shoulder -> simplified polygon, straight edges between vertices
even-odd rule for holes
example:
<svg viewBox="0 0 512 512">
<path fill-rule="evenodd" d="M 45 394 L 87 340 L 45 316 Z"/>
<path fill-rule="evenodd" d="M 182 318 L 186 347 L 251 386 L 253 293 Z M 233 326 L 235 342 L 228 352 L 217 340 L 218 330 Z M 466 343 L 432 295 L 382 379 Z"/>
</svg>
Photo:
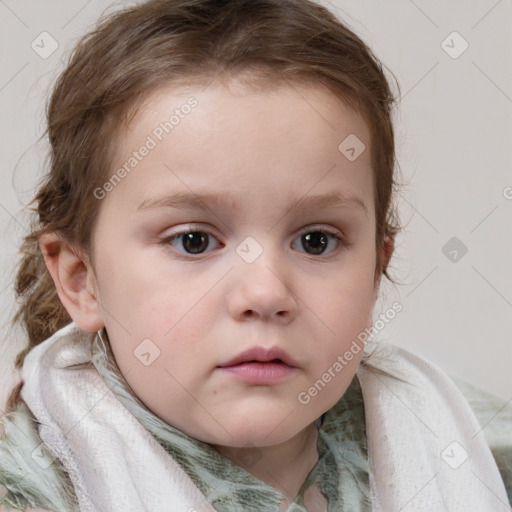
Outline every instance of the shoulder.
<svg viewBox="0 0 512 512">
<path fill-rule="evenodd" d="M 476 418 L 478 430 L 484 430 L 487 438 L 494 444 L 512 444 L 512 402 L 496 396 L 447 373 L 434 363 L 423 357 L 401 347 L 384 342 L 368 344 L 368 356 L 365 360 L 362 371 L 363 375 L 367 375 L 367 380 L 376 381 L 383 387 L 399 392 L 417 402 L 416 406 L 428 408 L 432 405 L 431 400 L 440 400 L 441 404 L 456 414 L 465 412 Z"/>
<path fill-rule="evenodd" d="M 512 401 L 497 396 L 483 389 L 468 383 L 461 379 L 450 376 L 460 390 L 477 418 L 505 484 L 510 503 L 512 504 Z"/>
<path fill-rule="evenodd" d="M 38 422 L 22 399 L 16 404 L 16 408 L 0 418 L 0 422 L 4 430 L 0 439 L 0 492 L 0 512 L 15 510 L 30 512 L 47 512 L 46 507 L 55 505 L 55 510 L 75 510 L 74 501 L 74 492 L 71 485 L 67 480 L 67 475 L 64 468 L 58 459 L 53 458 L 40 438 L 38 432 Z M 35 449 L 38 457 L 43 457 L 48 464 L 40 464 L 34 456 Z"/>
<path fill-rule="evenodd" d="M 367 347 L 369 355 L 361 372 L 367 388 L 372 394 L 386 396 L 388 400 L 399 400 L 417 416 L 422 418 L 427 425 L 437 431 L 438 425 L 447 424 L 458 425 L 458 429 L 468 431 L 471 439 L 478 437 L 488 446 L 505 485 L 509 500 L 512 504 L 512 401 L 508 401 L 446 373 L 434 363 L 401 347 L 384 342 L 368 343 Z M 372 396 L 367 397 L 372 400 Z"/>
<path fill-rule="evenodd" d="M 24 510 L 20 509 L 9 509 L 5 508 L 5 506 L 0 504 L 0 512 L 51 512 L 46 509 L 38 508 L 25 508 Z"/>
</svg>

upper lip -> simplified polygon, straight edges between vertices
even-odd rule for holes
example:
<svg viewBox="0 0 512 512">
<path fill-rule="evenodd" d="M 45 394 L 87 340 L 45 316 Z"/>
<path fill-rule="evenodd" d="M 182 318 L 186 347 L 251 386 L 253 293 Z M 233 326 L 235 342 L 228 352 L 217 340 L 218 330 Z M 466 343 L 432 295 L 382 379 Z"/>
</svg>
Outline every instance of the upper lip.
<svg viewBox="0 0 512 512">
<path fill-rule="evenodd" d="M 268 362 L 277 359 L 286 364 L 293 367 L 297 367 L 297 364 L 289 354 L 285 350 L 278 347 L 274 347 L 267 349 L 263 347 L 256 346 L 246 350 L 218 366 L 222 367 L 233 366 L 245 362 L 253 361 L 264 362 Z"/>
</svg>

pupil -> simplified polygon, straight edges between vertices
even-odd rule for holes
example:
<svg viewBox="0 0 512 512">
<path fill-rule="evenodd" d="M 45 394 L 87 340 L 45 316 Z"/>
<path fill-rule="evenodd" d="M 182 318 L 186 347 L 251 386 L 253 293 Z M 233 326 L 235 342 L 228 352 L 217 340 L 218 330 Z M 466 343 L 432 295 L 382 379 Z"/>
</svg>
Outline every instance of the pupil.
<svg viewBox="0 0 512 512">
<path fill-rule="evenodd" d="M 188 252 L 196 254 L 200 253 L 204 251 L 208 245 L 208 240 L 204 233 L 196 232 L 191 233 L 187 233 L 184 237 L 184 241 L 183 243 L 185 248 Z"/>
<path fill-rule="evenodd" d="M 313 254 L 320 254 L 324 251 L 327 246 L 327 237 L 324 233 L 320 232 L 308 233 L 310 234 L 303 235 L 303 248 L 307 249 L 306 245 L 309 245 L 312 250 L 310 252 Z"/>
</svg>

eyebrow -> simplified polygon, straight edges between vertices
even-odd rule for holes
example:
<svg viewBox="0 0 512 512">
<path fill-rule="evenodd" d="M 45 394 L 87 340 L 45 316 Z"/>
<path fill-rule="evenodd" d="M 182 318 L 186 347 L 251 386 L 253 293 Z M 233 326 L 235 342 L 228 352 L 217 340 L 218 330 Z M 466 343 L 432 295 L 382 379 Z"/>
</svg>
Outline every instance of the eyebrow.
<svg viewBox="0 0 512 512">
<path fill-rule="evenodd" d="M 137 207 L 137 211 L 142 211 L 163 208 L 190 209 L 197 208 L 212 210 L 217 208 L 236 211 L 240 206 L 234 195 L 228 192 L 224 192 L 213 194 L 207 193 L 179 192 L 146 199 Z M 286 211 L 298 211 L 311 210 L 324 208 L 346 208 L 361 209 L 368 217 L 368 210 L 366 205 L 362 199 L 350 193 L 335 194 L 333 193 L 301 197 L 292 204 L 287 205 Z"/>
</svg>

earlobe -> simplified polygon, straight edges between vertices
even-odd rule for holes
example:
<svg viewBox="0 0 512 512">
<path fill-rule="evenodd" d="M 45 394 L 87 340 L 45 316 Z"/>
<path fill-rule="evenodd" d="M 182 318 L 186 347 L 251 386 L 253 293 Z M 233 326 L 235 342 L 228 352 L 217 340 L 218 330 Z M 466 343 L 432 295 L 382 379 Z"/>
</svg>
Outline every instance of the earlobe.
<svg viewBox="0 0 512 512">
<path fill-rule="evenodd" d="M 82 329 L 89 332 L 95 332 L 103 328 L 104 324 L 99 301 L 95 276 L 92 267 L 85 256 L 81 255 L 78 251 L 74 249 L 55 233 L 42 234 L 38 241 L 44 257 L 47 268 L 55 284 L 60 301 L 74 322 Z"/>
</svg>

